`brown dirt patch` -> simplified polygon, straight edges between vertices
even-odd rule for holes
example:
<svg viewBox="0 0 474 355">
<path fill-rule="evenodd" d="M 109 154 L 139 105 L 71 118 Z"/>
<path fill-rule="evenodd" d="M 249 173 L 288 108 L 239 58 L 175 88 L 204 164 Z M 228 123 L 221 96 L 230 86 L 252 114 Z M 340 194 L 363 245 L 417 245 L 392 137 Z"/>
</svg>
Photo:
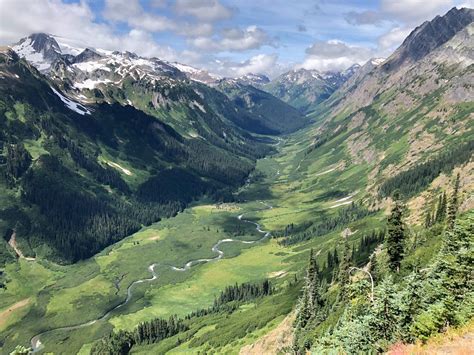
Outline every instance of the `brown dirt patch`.
<svg viewBox="0 0 474 355">
<path fill-rule="evenodd" d="M 26 298 L 14 304 L 5 310 L 1 312 L 0 313 L 0 329 L 2 329 L 5 324 L 6 324 L 8 320 L 15 311 L 24 307 L 29 303 L 30 299 L 31 298 Z"/>
<path fill-rule="evenodd" d="M 274 329 L 254 343 L 246 346 L 241 349 L 239 354 L 243 355 L 279 354 L 280 353 L 292 345 L 293 339 L 293 324 L 295 317 L 294 313 L 291 313 Z"/>
<path fill-rule="evenodd" d="M 282 270 L 278 271 L 272 272 L 268 274 L 268 278 L 278 278 L 282 277 L 287 274 L 287 271 L 285 270 Z"/>
</svg>

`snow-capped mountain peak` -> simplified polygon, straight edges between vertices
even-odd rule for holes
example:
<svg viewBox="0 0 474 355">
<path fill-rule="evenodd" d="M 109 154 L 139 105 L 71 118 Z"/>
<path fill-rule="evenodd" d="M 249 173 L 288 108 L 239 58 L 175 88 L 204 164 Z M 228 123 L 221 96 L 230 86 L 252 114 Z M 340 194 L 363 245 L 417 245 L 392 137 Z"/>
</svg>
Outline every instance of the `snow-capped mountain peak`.
<svg viewBox="0 0 474 355">
<path fill-rule="evenodd" d="M 205 70 L 196 68 L 189 65 L 184 64 L 175 62 L 169 64 L 176 68 L 187 76 L 189 79 L 207 84 L 212 84 L 222 79 L 223 78 L 219 76 L 211 73 Z"/>
<path fill-rule="evenodd" d="M 56 60 L 61 57 L 62 52 L 60 47 L 56 40 L 52 36 L 42 33 L 36 33 L 24 38 L 23 38 L 15 45 L 12 48 L 19 56 L 25 59 L 36 67 L 41 71 L 46 71 L 50 69 L 52 63 Z"/>
<path fill-rule="evenodd" d="M 257 87 L 260 87 L 270 82 L 270 80 L 266 75 L 262 74 L 260 74 L 248 73 L 244 75 L 237 78 L 238 81 L 245 84 L 250 85 Z"/>
</svg>

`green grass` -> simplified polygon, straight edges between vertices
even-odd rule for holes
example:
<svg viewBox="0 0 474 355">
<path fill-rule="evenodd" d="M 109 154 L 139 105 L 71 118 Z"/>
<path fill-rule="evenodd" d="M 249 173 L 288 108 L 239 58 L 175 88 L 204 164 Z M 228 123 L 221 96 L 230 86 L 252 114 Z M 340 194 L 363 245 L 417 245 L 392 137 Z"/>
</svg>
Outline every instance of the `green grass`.
<svg viewBox="0 0 474 355">
<path fill-rule="evenodd" d="M 223 208 L 201 201 L 178 215 L 147 227 L 110 247 L 88 260 L 69 266 L 62 266 L 41 261 L 7 265 L 6 274 L 11 280 L 0 298 L 1 309 L 27 297 L 32 297 L 31 305 L 11 320 L 3 335 L 6 350 L 18 343 L 27 343 L 30 337 L 46 327 L 57 327 L 95 319 L 125 298 L 127 287 L 135 280 L 151 277 L 147 266 L 155 262 L 159 278 L 152 282 L 139 284 L 134 288 L 131 302 L 113 313 L 108 320 L 79 330 L 50 332 L 43 337 L 48 351 L 62 352 L 67 351 L 86 353 L 94 340 L 114 329 L 133 329 L 140 321 L 177 314 L 183 316 L 192 311 L 210 306 L 214 299 L 225 286 L 236 283 L 260 280 L 280 271 L 286 272 L 282 278 L 272 278 L 279 291 L 274 295 L 243 307 L 229 316 L 211 315 L 193 321 L 188 335 L 180 334 L 157 344 L 133 348 L 135 353 L 150 353 L 176 352 L 237 353 L 242 346 L 251 343 L 277 325 L 292 309 L 300 289 L 297 284 L 289 291 L 287 284 L 296 274 L 300 280 L 311 247 L 317 252 L 320 265 L 324 263 L 328 252 L 339 244 L 341 228 L 291 247 L 279 246 L 276 240 L 265 241 L 257 244 L 227 243 L 220 245 L 226 256 L 221 260 L 199 265 L 186 272 L 175 272 L 168 265 L 184 266 L 188 260 L 214 257 L 211 247 L 220 239 L 256 240 L 261 237 L 253 225 L 240 223 L 236 217 L 245 212 L 245 218 L 260 222 L 264 230 L 278 231 L 292 223 L 299 225 L 309 221 L 316 222 L 322 218 L 337 213 L 338 208 L 330 208 L 341 198 L 357 192 L 351 200 L 358 201 L 366 198 L 367 175 L 373 167 L 366 164 L 351 165 L 344 141 L 348 137 L 343 134 L 305 156 L 305 152 L 312 142 L 314 126 L 286 138 L 281 145 L 279 154 L 258 161 L 254 183 L 235 194 L 241 203 L 230 204 Z M 356 233 L 348 239 L 357 246 L 364 232 L 382 228 L 385 222 L 385 218 L 381 212 L 347 225 Z M 147 175 L 146 170 L 126 164 L 118 158 L 103 151 L 100 159 L 115 162 L 137 175 L 121 175 L 126 179 L 136 179 L 136 184 Z M 404 141 L 389 145 L 387 159 L 398 160 L 404 153 Z M 266 209 L 260 201 L 270 203 L 274 208 Z M 41 325 L 36 322 L 40 314 L 43 320 Z M 336 166 L 336 170 L 321 174 Z"/>
</svg>

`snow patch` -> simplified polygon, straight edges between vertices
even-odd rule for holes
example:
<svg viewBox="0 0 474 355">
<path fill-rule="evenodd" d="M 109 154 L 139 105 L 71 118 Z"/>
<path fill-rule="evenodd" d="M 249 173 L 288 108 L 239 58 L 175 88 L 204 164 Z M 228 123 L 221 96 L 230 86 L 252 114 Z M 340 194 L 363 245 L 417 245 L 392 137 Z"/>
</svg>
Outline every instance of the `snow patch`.
<svg viewBox="0 0 474 355">
<path fill-rule="evenodd" d="M 19 45 L 15 46 L 12 48 L 20 57 L 25 58 L 28 62 L 32 64 L 40 71 L 46 71 L 51 67 L 50 63 L 46 61 L 42 53 L 36 52 L 32 45 L 32 39 L 28 39 Z"/>
<path fill-rule="evenodd" d="M 112 70 L 104 64 L 98 61 L 86 61 L 88 62 L 76 63 L 72 65 L 82 71 L 89 72 L 87 73 L 92 72 L 98 70 L 103 70 L 109 72 Z"/>
<path fill-rule="evenodd" d="M 98 80 L 86 79 L 84 82 L 80 83 L 75 83 L 74 86 L 79 89 L 84 89 L 86 88 L 91 90 L 95 88 L 98 84 L 104 83 L 105 84 L 111 82 L 111 80 L 107 79 L 102 80 Z"/>
<path fill-rule="evenodd" d="M 193 101 L 190 106 L 192 107 L 194 106 L 200 109 L 203 113 L 207 113 L 204 107 L 204 106 L 197 102 L 198 101 L 193 100 Z"/>
<path fill-rule="evenodd" d="M 125 174 L 129 176 L 133 175 L 131 174 L 133 173 L 129 170 L 114 162 L 106 161 L 106 164 L 112 167 L 122 171 Z"/>
<path fill-rule="evenodd" d="M 336 168 L 332 168 L 330 169 L 329 169 L 323 172 L 316 174 L 315 175 L 315 176 L 319 176 L 327 174 L 335 170 L 336 170 Z"/>
<path fill-rule="evenodd" d="M 384 61 L 385 63 L 385 58 L 375 58 L 371 60 L 371 62 L 374 66 L 378 66 L 382 64 Z"/>
<path fill-rule="evenodd" d="M 82 115 L 89 114 L 90 116 L 91 112 L 90 111 L 80 104 L 75 102 L 64 96 L 58 91 L 52 87 L 51 88 L 52 90 L 70 110 L 74 111 L 79 114 Z"/>
<path fill-rule="evenodd" d="M 351 204 L 354 201 L 344 201 L 346 202 L 342 202 L 338 204 L 334 205 L 330 207 L 331 209 L 339 207 L 345 205 Z"/>
</svg>

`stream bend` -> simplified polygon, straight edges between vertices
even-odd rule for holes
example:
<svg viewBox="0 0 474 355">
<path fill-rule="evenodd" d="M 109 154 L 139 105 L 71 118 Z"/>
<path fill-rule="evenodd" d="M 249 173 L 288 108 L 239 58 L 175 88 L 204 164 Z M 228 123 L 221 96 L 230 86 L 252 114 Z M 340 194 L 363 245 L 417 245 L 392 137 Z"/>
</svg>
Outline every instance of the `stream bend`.
<svg viewBox="0 0 474 355">
<path fill-rule="evenodd" d="M 96 319 L 76 325 L 55 328 L 43 332 L 32 337 L 30 342 L 33 354 L 43 349 L 44 345 L 40 339 L 41 336 L 47 333 L 60 330 L 68 331 L 82 328 L 90 326 L 100 321 L 106 320 L 114 311 L 128 304 L 133 296 L 133 289 L 136 285 L 147 282 L 151 282 L 157 279 L 158 275 L 155 270 L 155 268 L 159 263 L 154 263 L 148 266 L 148 270 L 151 274 L 151 278 L 139 279 L 134 281 L 128 286 L 126 299 L 107 311 L 100 317 Z M 229 238 L 219 240 L 211 249 L 213 253 L 217 253 L 216 257 L 191 260 L 189 261 L 182 267 L 167 265 L 169 267 L 173 270 L 179 272 L 183 272 L 188 270 L 194 266 L 203 263 L 211 262 L 219 260 L 223 258 L 224 252 L 218 248 L 222 244 L 232 242 L 239 242 L 243 244 L 255 244 L 271 236 L 271 233 L 262 229 L 260 224 L 243 218 L 245 214 L 242 214 L 236 217 L 241 222 L 255 225 L 257 231 L 263 235 L 261 238 L 253 241 L 245 241 Z M 256 212 L 273 208 L 274 207 L 262 201 L 259 202 L 266 207 L 262 209 L 251 211 Z"/>
</svg>

